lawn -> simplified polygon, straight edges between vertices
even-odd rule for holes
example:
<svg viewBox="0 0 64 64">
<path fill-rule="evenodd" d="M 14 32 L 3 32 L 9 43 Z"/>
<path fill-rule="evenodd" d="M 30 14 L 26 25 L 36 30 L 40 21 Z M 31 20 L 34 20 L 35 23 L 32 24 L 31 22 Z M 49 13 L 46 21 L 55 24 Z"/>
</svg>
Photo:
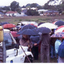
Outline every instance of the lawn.
<svg viewBox="0 0 64 64">
<path fill-rule="evenodd" d="M 22 21 L 36 21 L 37 23 L 42 22 L 54 22 L 55 19 L 64 20 L 64 16 L 25 16 L 23 17 L 10 17 L 0 18 L 0 22 L 7 22 L 11 23 L 16 24 Z"/>
</svg>

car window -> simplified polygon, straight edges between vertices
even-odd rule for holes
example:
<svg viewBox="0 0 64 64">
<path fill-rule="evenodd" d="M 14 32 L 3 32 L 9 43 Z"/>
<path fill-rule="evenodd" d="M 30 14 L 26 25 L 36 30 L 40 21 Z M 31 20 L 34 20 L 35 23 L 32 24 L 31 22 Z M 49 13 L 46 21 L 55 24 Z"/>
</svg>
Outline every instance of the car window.
<svg viewBox="0 0 64 64">
<path fill-rule="evenodd" d="M 9 32 L 4 32 L 4 41 L 6 46 L 10 46 L 12 43 L 12 39 Z"/>
</svg>

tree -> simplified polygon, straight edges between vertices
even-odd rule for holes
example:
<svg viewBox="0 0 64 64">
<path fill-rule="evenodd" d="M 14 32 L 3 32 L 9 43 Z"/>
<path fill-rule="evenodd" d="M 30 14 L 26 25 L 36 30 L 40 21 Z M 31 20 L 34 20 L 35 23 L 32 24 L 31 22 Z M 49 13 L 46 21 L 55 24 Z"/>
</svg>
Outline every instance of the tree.
<svg viewBox="0 0 64 64">
<path fill-rule="evenodd" d="M 1 9 L 6 10 L 8 10 L 6 11 L 10 10 L 10 6 L 6 6 Z"/>
<path fill-rule="evenodd" d="M 39 15 L 37 11 L 35 10 L 30 9 L 26 11 L 28 12 L 24 13 L 29 16 L 38 16 Z"/>
<path fill-rule="evenodd" d="M 21 13 L 21 9 L 20 8 L 16 8 L 16 10 L 20 15 Z"/>
<path fill-rule="evenodd" d="M 19 8 L 19 3 L 15 1 L 13 1 L 10 6 L 10 7 L 12 11 L 16 11 L 17 8 Z"/>
<path fill-rule="evenodd" d="M 31 7 L 35 7 L 40 6 L 36 3 L 33 3 L 29 6 Z"/>
<path fill-rule="evenodd" d="M 43 7 L 41 6 L 37 6 L 38 9 L 43 9 Z"/>
</svg>

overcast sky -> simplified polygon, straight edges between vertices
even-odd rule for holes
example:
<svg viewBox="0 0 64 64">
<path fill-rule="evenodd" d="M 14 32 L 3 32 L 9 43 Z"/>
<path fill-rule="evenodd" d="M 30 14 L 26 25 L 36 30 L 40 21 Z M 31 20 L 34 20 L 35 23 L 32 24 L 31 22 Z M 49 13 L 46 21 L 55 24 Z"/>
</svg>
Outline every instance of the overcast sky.
<svg viewBox="0 0 64 64">
<path fill-rule="evenodd" d="M 48 1 L 50 0 L 1 0 L 0 2 L 0 6 L 8 6 L 12 3 L 11 2 L 15 1 L 20 3 L 18 4 L 21 6 L 25 5 L 29 3 L 38 3 L 39 5 L 43 5 Z"/>
</svg>

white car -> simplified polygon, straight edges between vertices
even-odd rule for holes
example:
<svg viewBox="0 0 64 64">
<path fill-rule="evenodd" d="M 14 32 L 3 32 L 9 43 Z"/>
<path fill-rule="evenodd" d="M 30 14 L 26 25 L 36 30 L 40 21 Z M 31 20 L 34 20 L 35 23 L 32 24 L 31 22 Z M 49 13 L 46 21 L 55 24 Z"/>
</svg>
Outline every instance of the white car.
<svg viewBox="0 0 64 64">
<path fill-rule="evenodd" d="M 31 51 L 28 51 L 28 47 L 26 46 L 21 46 L 17 44 L 16 45 L 16 41 L 12 35 L 10 31 L 11 30 L 5 29 L 4 30 L 4 40 L 6 48 L 6 63 L 20 63 L 29 62 L 33 62 L 33 53 L 32 55 Z"/>
</svg>

